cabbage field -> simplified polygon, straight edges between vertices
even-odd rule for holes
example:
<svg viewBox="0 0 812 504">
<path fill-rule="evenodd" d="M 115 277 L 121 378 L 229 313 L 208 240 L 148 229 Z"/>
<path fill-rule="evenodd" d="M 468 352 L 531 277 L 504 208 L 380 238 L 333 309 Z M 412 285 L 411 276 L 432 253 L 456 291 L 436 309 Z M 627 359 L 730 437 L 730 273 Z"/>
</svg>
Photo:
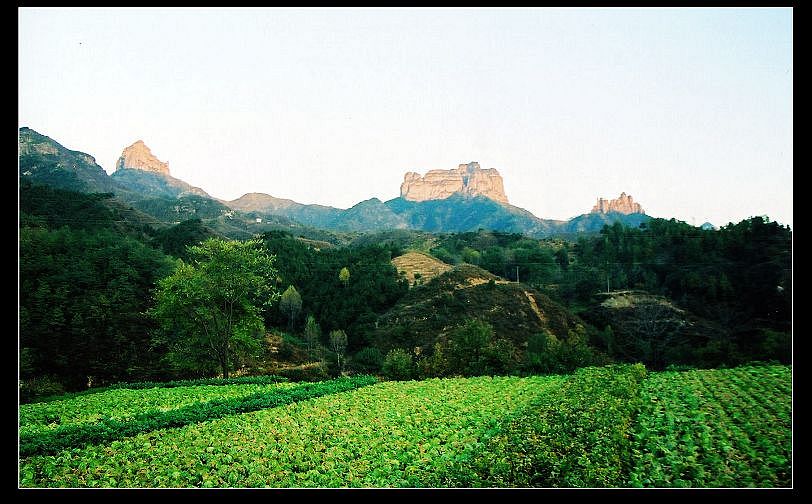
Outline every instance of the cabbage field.
<svg viewBox="0 0 812 504">
<path fill-rule="evenodd" d="M 20 406 L 20 439 L 19 486 L 24 487 L 503 487 L 783 487 L 792 486 L 791 368 L 787 366 L 751 366 L 732 369 L 650 373 L 640 364 L 587 368 L 562 376 L 458 378 L 400 382 L 379 382 L 373 377 L 361 376 L 314 383 L 262 383 L 219 386 L 186 384 L 173 388 L 115 389 Z"/>
</svg>

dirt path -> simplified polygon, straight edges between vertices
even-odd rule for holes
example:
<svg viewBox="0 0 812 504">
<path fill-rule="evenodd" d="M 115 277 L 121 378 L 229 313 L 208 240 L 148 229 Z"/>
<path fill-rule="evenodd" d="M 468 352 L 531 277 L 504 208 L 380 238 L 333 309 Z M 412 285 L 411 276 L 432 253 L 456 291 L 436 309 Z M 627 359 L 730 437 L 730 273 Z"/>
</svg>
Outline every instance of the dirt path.
<svg viewBox="0 0 812 504">
<path fill-rule="evenodd" d="M 538 306 L 534 295 L 528 291 L 523 291 L 530 303 L 531 308 L 537 316 L 541 322 L 546 323 L 546 319 L 542 312 Z"/>
</svg>

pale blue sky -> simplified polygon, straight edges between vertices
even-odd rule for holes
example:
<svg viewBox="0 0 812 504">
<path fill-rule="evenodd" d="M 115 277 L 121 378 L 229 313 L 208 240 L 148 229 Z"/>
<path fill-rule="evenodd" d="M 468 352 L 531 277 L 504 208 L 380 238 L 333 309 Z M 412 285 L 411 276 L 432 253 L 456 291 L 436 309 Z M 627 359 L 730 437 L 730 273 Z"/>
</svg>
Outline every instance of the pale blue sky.
<svg viewBox="0 0 812 504">
<path fill-rule="evenodd" d="M 598 197 L 614 198 L 622 191 L 632 195 L 650 215 L 720 225 L 758 214 L 792 225 L 793 122 L 792 9 L 582 9 L 291 9 L 19 8 L 19 126 L 29 126 L 70 148 L 90 153 L 110 173 L 123 148 L 141 138 L 161 160 L 169 161 L 172 174 L 221 198 L 230 200 L 250 191 L 345 208 L 370 197 L 396 198 L 404 172 L 449 169 L 470 161 L 501 171 L 509 201 L 543 218 L 565 219 L 589 211 Z"/>
</svg>

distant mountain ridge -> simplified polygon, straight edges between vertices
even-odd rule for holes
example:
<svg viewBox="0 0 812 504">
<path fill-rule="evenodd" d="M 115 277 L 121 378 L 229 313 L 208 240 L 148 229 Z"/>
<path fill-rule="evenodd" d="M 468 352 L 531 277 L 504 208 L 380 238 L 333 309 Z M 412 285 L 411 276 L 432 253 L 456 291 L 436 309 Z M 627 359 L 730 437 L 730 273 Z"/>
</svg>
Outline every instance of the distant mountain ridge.
<svg viewBox="0 0 812 504">
<path fill-rule="evenodd" d="M 19 172 L 21 181 L 25 180 L 62 189 L 84 192 L 112 192 L 118 189 L 123 189 L 110 178 L 101 166 L 97 164 L 95 158 L 85 153 L 68 149 L 52 139 L 29 128 L 24 127 L 19 129 Z"/>
<path fill-rule="evenodd" d="M 374 197 L 360 202 L 347 210 L 322 205 L 304 204 L 262 193 L 248 193 L 232 201 L 218 200 L 202 189 L 170 175 L 168 163 L 156 158 L 143 141 L 139 140 L 124 149 L 113 174 L 109 176 L 89 154 L 67 149 L 52 139 L 23 126 L 19 131 L 19 171 L 21 180 L 82 192 L 111 192 L 134 207 L 165 222 L 174 223 L 190 218 L 209 218 L 211 225 L 233 236 L 250 236 L 252 229 L 265 229 L 267 222 L 289 229 L 299 226 L 343 232 L 368 232 L 386 230 L 419 230 L 431 232 L 462 232 L 480 229 L 519 233 L 538 238 L 561 234 L 597 232 L 606 224 L 618 222 L 635 227 L 649 219 L 640 206 L 623 192 L 618 200 L 599 200 L 592 212 L 564 221 L 539 218 L 527 210 L 509 204 L 501 176 L 496 169 L 482 170 L 477 162 L 462 164 L 451 170 L 429 170 L 424 177 L 412 171 L 405 175 L 400 197 L 384 202 Z"/>
</svg>

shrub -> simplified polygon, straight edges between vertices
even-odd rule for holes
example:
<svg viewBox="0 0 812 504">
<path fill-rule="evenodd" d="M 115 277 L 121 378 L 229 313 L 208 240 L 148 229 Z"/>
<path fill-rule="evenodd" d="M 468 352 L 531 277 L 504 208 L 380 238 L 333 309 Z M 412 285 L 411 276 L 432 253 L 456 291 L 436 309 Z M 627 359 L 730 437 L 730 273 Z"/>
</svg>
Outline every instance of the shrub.
<svg viewBox="0 0 812 504">
<path fill-rule="evenodd" d="M 36 399 L 48 396 L 56 395 L 64 393 L 64 388 L 62 384 L 54 378 L 50 376 L 43 376 L 23 380 L 20 385 L 20 402 L 30 402 Z"/>
<path fill-rule="evenodd" d="M 279 374 L 293 382 L 306 381 L 313 382 L 326 380 L 330 378 L 330 374 L 326 365 L 322 362 L 318 362 L 295 367 L 287 368 L 279 370 Z"/>
<path fill-rule="evenodd" d="M 354 355 L 351 365 L 353 369 L 360 372 L 371 373 L 376 373 L 380 371 L 384 362 L 384 355 L 379 349 L 372 347 L 365 347 Z"/>
<path fill-rule="evenodd" d="M 418 359 L 417 363 L 417 371 L 420 379 L 435 377 L 443 377 L 448 375 L 448 362 L 443 345 L 438 341 L 434 346 L 433 353 L 428 356 L 424 356 Z"/>
<path fill-rule="evenodd" d="M 384 360 L 382 370 L 385 376 L 392 380 L 410 380 L 413 376 L 413 363 L 411 354 L 400 348 L 396 348 L 388 352 Z"/>
</svg>

